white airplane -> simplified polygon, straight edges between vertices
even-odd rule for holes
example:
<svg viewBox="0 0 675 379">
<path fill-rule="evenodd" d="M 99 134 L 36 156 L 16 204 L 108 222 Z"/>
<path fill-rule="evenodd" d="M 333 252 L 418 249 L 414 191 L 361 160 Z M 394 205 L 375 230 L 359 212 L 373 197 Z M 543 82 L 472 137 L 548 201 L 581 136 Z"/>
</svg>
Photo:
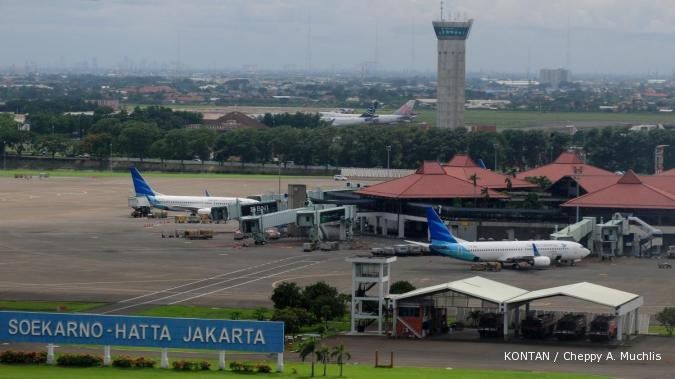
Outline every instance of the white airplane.
<svg viewBox="0 0 675 379">
<path fill-rule="evenodd" d="M 396 111 L 392 114 L 386 114 L 376 115 L 371 119 L 370 123 L 380 124 L 384 124 L 404 122 L 408 122 L 415 118 L 416 115 L 413 112 L 414 107 L 416 102 L 415 100 L 410 100 L 407 102 Z"/>
<path fill-rule="evenodd" d="M 130 168 L 135 194 L 138 197 L 143 197 L 147 198 L 150 205 L 155 208 L 164 210 L 175 211 L 188 211 L 194 214 L 203 214 L 211 216 L 211 212 L 212 208 L 223 208 L 229 205 L 238 204 L 245 205 L 259 203 L 255 200 L 246 198 L 228 197 L 218 197 L 210 196 L 207 191 L 207 196 L 182 196 L 166 195 L 156 192 L 152 188 L 144 179 L 138 170 L 134 167 Z"/>
<path fill-rule="evenodd" d="M 362 114 L 354 114 L 335 112 L 320 112 L 321 120 L 328 122 L 332 125 L 337 126 L 344 126 L 365 124 L 369 122 L 375 116 L 376 103 L 374 103 Z"/>
<path fill-rule="evenodd" d="M 578 243 L 569 241 L 548 240 L 526 241 L 508 241 L 468 242 L 454 237 L 432 208 L 426 208 L 428 227 L 431 239 L 431 244 L 413 241 L 405 241 L 427 248 L 432 253 L 464 261 L 475 262 L 499 262 L 517 269 L 528 267 L 543 267 L 550 266 L 553 261 L 557 264 L 568 261 L 572 264 L 589 255 L 590 251 Z"/>
</svg>

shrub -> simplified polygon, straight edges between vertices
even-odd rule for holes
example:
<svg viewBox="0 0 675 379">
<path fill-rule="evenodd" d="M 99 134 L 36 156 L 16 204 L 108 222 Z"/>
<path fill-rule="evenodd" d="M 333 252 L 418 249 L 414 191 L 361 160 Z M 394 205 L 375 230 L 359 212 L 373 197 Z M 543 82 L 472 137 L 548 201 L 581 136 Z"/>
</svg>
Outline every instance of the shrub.
<svg viewBox="0 0 675 379">
<path fill-rule="evenodd" d="M 9 364 L 42 364 L 46 363 L 47 359 L 47 353 L 43 351 L 44 352 L 18 352 L 9 350 L 4 352 L 0 353 L 0 363 Z"/>
<path fill-rule="evenodd" d="M 185 360 L 181 360 L 177 361 L 174 361 L 172 364 L 174 370 L 181 371 L 188 371 L 193 370 L 194 364 L 195 366 L 194 362 L 189 361 Z"/>
<path fill-rule="evenodd" d="M 133 365 L 133 358 L 127 357 L 117 357 L 112 361 L 112 365 L 113 367 L 122 368 L 131 368 Z"/>
<path fill-rule="evenodd" d="M 234 361 L 230 363 L 230 369 L 234 372 L 240 372 L 249 373 L 253 372 L 255 368 L 253 365 L 244 362 L 240 362 Z"/>
<path fill-rule="evenodd" d="M 271 373 L 272 369 L 269 365 L 263 364 L 259 364 L 255 366 L 258 373 Z"/>
<path fill-rule="evenodd" d="M 206 371 L 210 369 L 211 365 L 208 361 L 200 361 L 198 364 L 199 368 L 203 371 Z"/>
<path fill-rule="evenodd" d="M 137 357 L 133 362 L 133 366 L 137 368 L 154 368 L 157 362 L 155 360 L 143 357 Z"/>
<path fill-rule="evenodd" d="M 88 354 L 63 354 L 58 357 L 56 362 L 58 366 L 69 367 L 93 367 L 102 365 L 102 358 Z"/>
</svg>

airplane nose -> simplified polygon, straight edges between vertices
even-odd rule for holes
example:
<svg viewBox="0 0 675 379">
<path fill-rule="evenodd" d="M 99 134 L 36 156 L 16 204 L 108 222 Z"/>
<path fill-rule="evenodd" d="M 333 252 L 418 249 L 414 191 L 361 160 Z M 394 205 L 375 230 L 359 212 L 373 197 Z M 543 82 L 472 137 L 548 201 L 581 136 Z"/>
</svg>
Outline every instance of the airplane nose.
<svg viewBox="0 0 675 379">
<path fill-rule="evenodd" d="M 582 248 L 582 257 L 585 257 L 589 255 L 590 254 L 590 250 L 586 248 Z"/>
</svg>

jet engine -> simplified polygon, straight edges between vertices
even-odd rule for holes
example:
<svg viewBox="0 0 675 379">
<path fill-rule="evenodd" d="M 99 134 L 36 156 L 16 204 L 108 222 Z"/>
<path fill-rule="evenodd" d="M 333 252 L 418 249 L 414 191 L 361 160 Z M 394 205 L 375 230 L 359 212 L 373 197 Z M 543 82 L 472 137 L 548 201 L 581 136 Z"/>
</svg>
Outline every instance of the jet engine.
<svg viewBox="0 0 675 379">
<path fill-rule="evenodd" d="M 535 256 L 533 259 L 533 266 L 538 267 L 544 266 L 548 266 L 551 264 L 551 260 L 549 257 L 545 256 Z"/>
<path fill-rule="evenodd" d="M 200 208 L 202 209 L 198 209 L 197 214 L 200 215 L 210 215 L 211 213 L 211 208 Z"/>
</svg>

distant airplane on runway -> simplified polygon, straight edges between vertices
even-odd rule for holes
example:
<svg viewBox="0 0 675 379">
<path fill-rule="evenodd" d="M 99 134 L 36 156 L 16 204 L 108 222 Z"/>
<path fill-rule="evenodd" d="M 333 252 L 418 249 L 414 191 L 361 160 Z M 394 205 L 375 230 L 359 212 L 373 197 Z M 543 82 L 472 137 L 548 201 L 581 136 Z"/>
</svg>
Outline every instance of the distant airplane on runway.
<svg viewBox="0 0 675 379">
<path fill-rule="evenodd" d="M 469 242 L 454 237 L 450 231 L 432 208 L 426 208 L 428 228 L 431 238 L 431 244 L 412 241 L 407 242 L 426 247 L 432 253 L 460 260 L 472 262 L 499 262 L 517 269 L 525 267 L 543 267 L 550 266 L 552 262 L 558 263 L 563 262 L 576 262 L 589 255 L 590 251 L 578 243 L 569 241 L 549 240 L 523 241 L 503 241 Z"/>
<path fill-rule="evenodd" d="M 259 203 L 255 200 L 246 198 L 230 197 L 218 197 L 210 196 L 207 191 L 205 196 L 182 196 L 166 195 L 156 192 L 152 188 L 144 179 L 141 174 L 135 167 L 130 167 L 131 175 L 135 193 L 137 197 L 146 197 L 151 206 L 158 209 L 174 211 L 188 211 L 194 214 L 205 214 L 211 216 L 211 212 L 212 208 L 223 208 L 237 203 L 243 205 Z"/>
<path fill-rule="evenodd" d="M 412 112 L 416 101 L 414 100 L 410 100 L 392 114 L 385 114 L 379 115 L 375 113 L 378 103 L 374 102 L 364 114 L 350 114 L 335 112 L 322 112 L 320 113 L 322 120 L 330 123 L 335 126 L 343 126 L 365 124 L 369 123 L 374 124 L 386 124 L 404 122 L 410 122 L 416 115 Z"/>
</svg>

